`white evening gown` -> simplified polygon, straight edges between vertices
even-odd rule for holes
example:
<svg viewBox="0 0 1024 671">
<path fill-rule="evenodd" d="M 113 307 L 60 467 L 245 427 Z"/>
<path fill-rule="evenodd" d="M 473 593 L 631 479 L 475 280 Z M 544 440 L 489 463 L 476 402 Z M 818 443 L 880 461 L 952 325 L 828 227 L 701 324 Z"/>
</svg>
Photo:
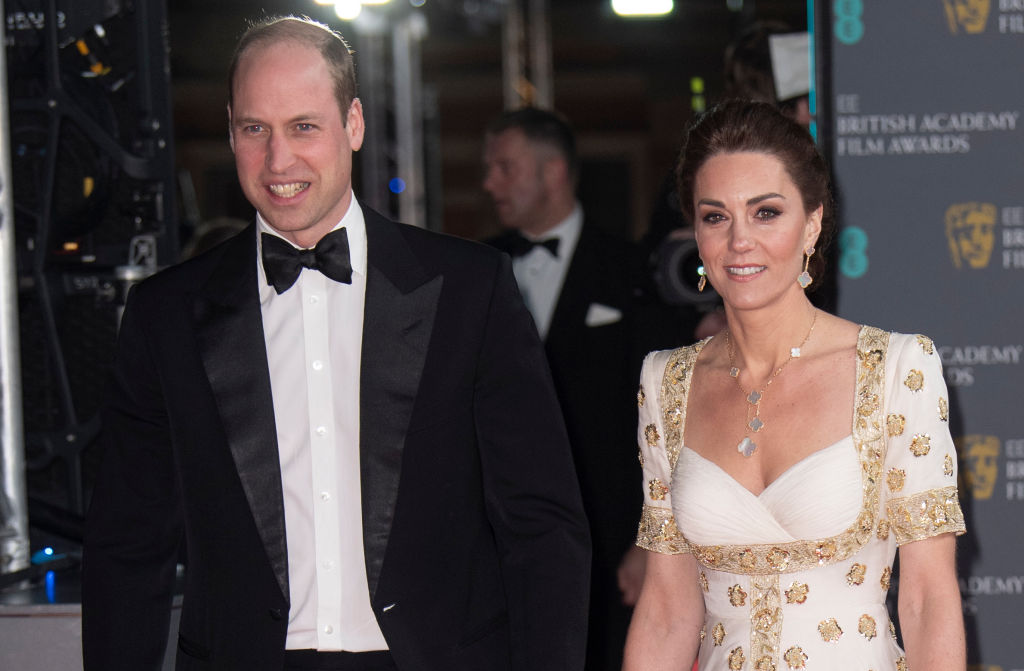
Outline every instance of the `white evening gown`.
<svg viewBox="0 0 1024 671">
<path fill-rule="evenodd" d="M 897 545 L 948 532 L 963 533 L 964 525 L 956 490 L 956 454 L 948 429 L 948 403 L 940 364 L 931 341 L 922 336 L 891 334 L 863 326 L 858 340 L 857 392 L 850 436 L 799 461 L 756 496 L 713 463 L 682 445 L 688 387 L 694 364 L 705 342 L 672 351 L 655 352 L 647 356 L 641 378 L 639 439 L 644 472 L 645 503 L 638 536 L 639 546 L 662 553 L 692 553 L 697 559 L 706 612 L 699 654 L 700 670 L 771 671 L 814 669 L 825 671 L 901 671 L 907 668 L 885 605 Z"/>
</svg>

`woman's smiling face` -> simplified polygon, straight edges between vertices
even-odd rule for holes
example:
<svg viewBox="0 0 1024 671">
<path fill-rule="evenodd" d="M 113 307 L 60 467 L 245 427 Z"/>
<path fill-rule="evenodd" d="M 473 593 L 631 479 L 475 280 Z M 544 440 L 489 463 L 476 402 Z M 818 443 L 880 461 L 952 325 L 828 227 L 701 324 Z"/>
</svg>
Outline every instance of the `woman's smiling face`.
<svg viewBox="0 0 1024 671">
<path fill-rule="evenodd" d="M 813 246 L 821 229 L 822 206 L 809 213 L 804 210 L 802 195 L 779 159 L 770 154 L 758 152 L 719 153 L 709 158 L 697 171 L 694 183 L 694 226 L 699 249 L 709 280 L 728 306 L 738 309 L 753 309 L 770 304 L 793 292 L 803 292 L 796 280 L 802 269 L 804 249 Z"/>
</svg>

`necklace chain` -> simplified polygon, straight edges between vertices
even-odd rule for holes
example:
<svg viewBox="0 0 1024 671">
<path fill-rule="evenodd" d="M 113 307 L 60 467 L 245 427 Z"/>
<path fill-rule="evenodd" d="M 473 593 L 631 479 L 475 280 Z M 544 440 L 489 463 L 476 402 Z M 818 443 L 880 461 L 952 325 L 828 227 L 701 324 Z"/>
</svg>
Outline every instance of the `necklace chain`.
<svg viewBox="0 0 1024 671">
<path fill-rule="evenodd" d="M 750 433 L 758 433 L 766 426 L 760 417 L 760 403 L 772 382 L 793 359 L 801 357 L 801 351 L 813 332 L 816 323 L 817 309 L 813 314 L 811 324 L 809 329 L 799 346 L 791 348 L 790 357 L 775 370 L 761 389 L 748 391 L 744 389 L 739 380 L 740 369 L 735 365 L 735 356 L 732 342 L 729 331 L 725 331 L 725 335 L 730 367 L 729 375 L 735 380 L 737 386 L 743 394 L 748 404 L 746 408 L 746 428 L 744 437 L 737 446 L 737 450 L 746 457 L 750 457 L 756 450 L 758 446 L 750 437 Z M 751 419 L 751 408 L 753 408 L 753 416 Z"/>
</svg>

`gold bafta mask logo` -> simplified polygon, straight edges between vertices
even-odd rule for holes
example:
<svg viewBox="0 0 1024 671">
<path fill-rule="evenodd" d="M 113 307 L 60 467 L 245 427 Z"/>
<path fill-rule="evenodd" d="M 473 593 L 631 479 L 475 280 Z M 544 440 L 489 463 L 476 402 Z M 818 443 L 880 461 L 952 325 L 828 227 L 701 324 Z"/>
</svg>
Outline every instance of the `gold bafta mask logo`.
<svg viewBox="0 0 1024 671">
<path fill-rule="evenodd" d="M 968 34 L 976 34 L 984 32 L 990 9 L 990 0 L 942 0 L 950 30 L 952 34 L 957 34 L 962 31 Z"/>
<path fill-rule="evenodd" d="M 959 269 L 966 263 L 969 267 L 977 269 L 988 267 L 995 238 L 996 206 L 990 203 L 969 202 L 950 205 L 945 214 L 945 228 L 954 266 Z"/>
<path fill-rule="evenodd" d="M 970 489 L 975 499 L 989 499 L 992 495 L 996 483 L 998 472 L 998 459 L 1000 451 L 1000 440 L 995 436 L 974 434 L 959 437 L 954 440 L 962 463 L 967 467 L 960 471 L 964 479 L 966 487 Z"/>
</svg>

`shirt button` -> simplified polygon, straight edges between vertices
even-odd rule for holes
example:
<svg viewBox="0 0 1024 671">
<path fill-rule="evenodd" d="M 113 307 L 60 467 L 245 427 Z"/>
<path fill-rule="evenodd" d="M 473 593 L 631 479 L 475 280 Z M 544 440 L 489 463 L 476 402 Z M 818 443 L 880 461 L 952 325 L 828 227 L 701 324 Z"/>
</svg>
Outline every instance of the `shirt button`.
<svg viewBox="0 0 1024 671">
<path fill-rule="evenodd" d="M 334 630 L 332 625 L 328 624 L 323 627 L 323 629 L 324 633 L 329 635 L 333 633 Z"/>
<path fill-rule="evenodd" d="M 317 295 L 311 295 L 309 299 L 310 304 L 311 304 L 315 305 L 319 303 L 320 299 L 321 298 Z"/>
<path fill-rule="evenodd" d="M 315 431 L 318 436 L 324 436 L 327 434 L 327 430 L 325 426 L 320 426 L 316 427 Z"/>
<path fill-rule="evenodd" d="M 326 491 L 322 491 L 320 494 L 321 499 L 324 501 L 328 501 L 332 499 L 330 492 Z"/>
<path fill-rule="evenodd" d="M 311 365 L 312 365 L 313 370 L 318 371 L 322 370 L 323 368 L 323 362 L 319 360 L 314 360 Z"/>
<path fill-rule="evenodd" d="M 333 569 L 334 565 L 333 561 L 329 560 L 325 560 L 321 563 L 324 569 L 329 571 Z"/>
</svg>

